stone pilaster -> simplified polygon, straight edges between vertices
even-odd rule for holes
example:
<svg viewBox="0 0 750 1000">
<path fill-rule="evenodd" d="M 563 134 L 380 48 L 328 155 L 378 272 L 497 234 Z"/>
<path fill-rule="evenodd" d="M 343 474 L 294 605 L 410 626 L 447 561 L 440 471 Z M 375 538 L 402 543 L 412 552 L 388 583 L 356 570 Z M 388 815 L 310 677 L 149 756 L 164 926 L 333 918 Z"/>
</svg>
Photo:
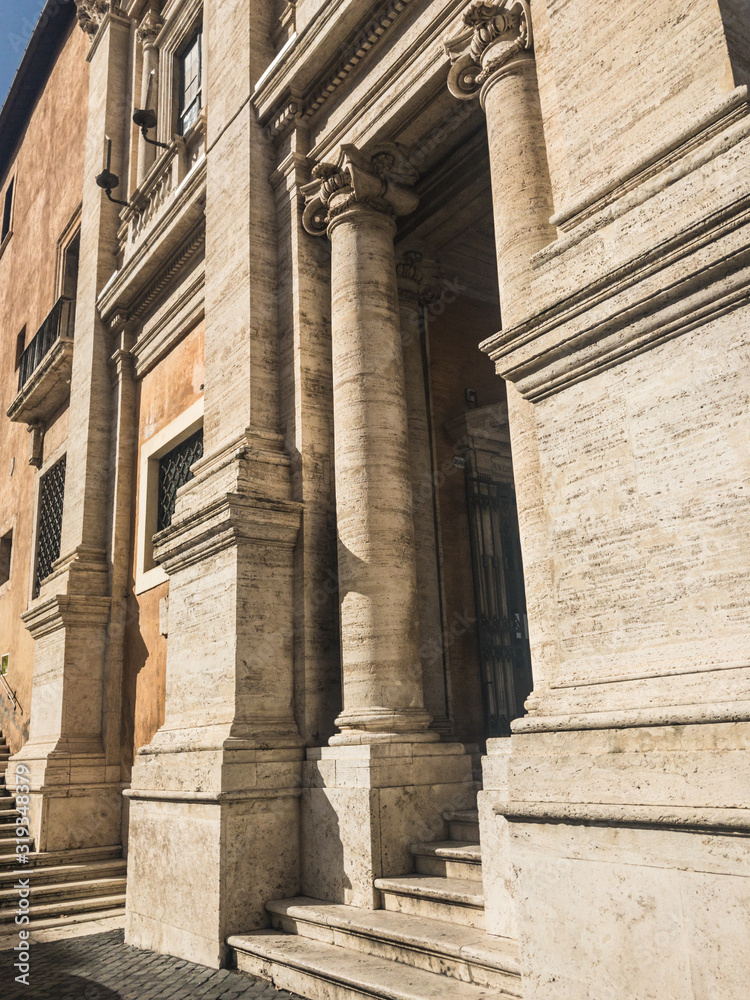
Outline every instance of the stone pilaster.
<svg viewBox="0 0 750 1000">
<path fill-rule="evenodd" d="M 269 178 L 273 169 L 272 146 L 256 121 L 249 99 L 258 75 L 270 62 L 271 9 L 266 3 L 236 4 L 207 0 L 204 5 L 206 88 L 212 102 L 207 120 L 206 213 L 204 456 L 193 468 L 194 478 L 179 491 L 173 523 L 156 537 L 155 556 L 169 575 L 169 619 L 165 720 L 151 742 L 138 750 L 130 787 L 129 860 L 126 937 L 130 943 L 216 966 L 225 962 L 227 935 L 266 925 L 265 904 L 269 899 L 293 895 L 299 890 L 299 804 L 302 746 L 293 711 L 293 566 L 302 506 L 292 498 L 290 464 L 280 432 L 275 204 Z"/>
<path fill-rule="evenodd" d="M 154 9 L 149 9 L 141 21 L 136 33 L 142 47 L 142 77 L 139 107 L 143 110 L 155 110 L 158 99 L 158 84 L 159 52 L 155 42 L 163 23 Z M 137 182 L 140 186 L 155 159 L 156 147 L 141 134 L 138 139 L 138 153 Z"/>
<path fill-rule="evenodd" d="M 30 738 L 18 756 L 31 768 L 31 833 L 40 851 L 119 843 L 120 835 L 119 747 L 106 739 L 107 726 L 112 733 L 113 713 L 119 714 L 119 678 L 107 669 L 112 582 L 109 571 L 111 491 L 110 467 L 111 423 L 110 336 L 98 317 L 97 296 L 116 267 L 112 250 L 117 244 L 118 210 L 94 182 L 102 168 L 105 136 L 112 138 L 112 170 L 124 175 L 123 164 L 130 23 L 114 4 L 78 4 L 82 27 L 94 38 L 88 58 L 90 65 L 89 109 L 81 225 L 80 262 L 70 397 L 66 478 L 60 558 L 22 618 L 36 640 Z"/>
<path fill-rule="evenodd" d="M 422 666 L 425 706 L 432 718 L 431 727 L 442 732 L 450 732 L 452 727 L 449 711 L 449 691 L 442 637 L 443 632 L 434 497 L 434 481 L 429 411 L 422 337 L 422 306 L 437 294 L 438 286 L 435 276 L 437 269 L 435 262 L 425 261 L 418 250 L 404 250 L 400 255 L 397 267 L 399 304 L 407 412 L 409 457 L 416 556 L 417 591 L 419 624 L 419 658 Z"/>
</svg>

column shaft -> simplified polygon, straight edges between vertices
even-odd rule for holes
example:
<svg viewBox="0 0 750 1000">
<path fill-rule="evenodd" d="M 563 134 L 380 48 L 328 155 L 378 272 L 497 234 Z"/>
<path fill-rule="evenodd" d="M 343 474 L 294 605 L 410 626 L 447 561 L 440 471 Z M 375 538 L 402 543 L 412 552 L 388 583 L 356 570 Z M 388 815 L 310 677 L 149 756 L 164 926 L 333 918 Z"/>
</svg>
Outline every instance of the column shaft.
<svg viewBox="0 0 750 1000">
<path fill-rule="evenodd" d="M 535 63 L 532 54 L 523 52 L 492 74 L 481 91 L 481 99 L 487 118 L 498 273 L 503 327 L 508 327 L 531 312 L 531 257 L 555 239 L 557 230 L 548 222 L 554 212 Z"/>
<path fill-rule="evenodd" d="M 338 724 L 345 732 L 334 740 L 346 741 L 346 731 L 409 732 L 425 729 L 430 719 L 424 709 L 421 670 L 418 654 L 418 622 L 412 505 L 403 368 L 393 238 L 396 226 L 388 214 L 357 205 L 336 216 L 329 228 L 332 246 L 332 340 L 336 481 L 344 705 Z"/>
</svg>

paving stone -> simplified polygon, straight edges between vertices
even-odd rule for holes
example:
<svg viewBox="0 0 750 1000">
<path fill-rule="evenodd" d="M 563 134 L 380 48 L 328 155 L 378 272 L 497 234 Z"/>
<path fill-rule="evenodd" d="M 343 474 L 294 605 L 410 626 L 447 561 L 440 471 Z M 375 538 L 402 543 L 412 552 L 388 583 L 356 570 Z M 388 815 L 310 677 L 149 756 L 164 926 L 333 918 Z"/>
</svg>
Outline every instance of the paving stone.
<svg viewBox="0 0 750 1000">
<path fill-rule="evenodd" d="M 232 970 L 214 970 L 179 959 L 125 946 L 123 930 L 116 930 L 89 936 L 30 945 L 30 987 L 14 982 L 16 953 L 10 950 L 0 952 L 0 995 L 3 1000 L 137 1000 L 301 1000 L 296 995 L 276 990 L 263 981 Z"/>
</svg>

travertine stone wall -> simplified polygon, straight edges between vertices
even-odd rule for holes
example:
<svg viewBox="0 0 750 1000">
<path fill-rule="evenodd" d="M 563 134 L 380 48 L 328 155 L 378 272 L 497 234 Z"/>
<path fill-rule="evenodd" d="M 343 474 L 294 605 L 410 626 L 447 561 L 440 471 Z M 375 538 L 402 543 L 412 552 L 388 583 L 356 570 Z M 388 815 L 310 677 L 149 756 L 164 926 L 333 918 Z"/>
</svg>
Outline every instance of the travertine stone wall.
<svg viewBox="0 0 750 1000">
<path fill-rule="evenodd" d="M 635 16 L 633 5 L 594 0 L 582 4 L 571 0 L 550 0 L 546 3 L 551 65 L 568 162 L 571 198 L 608 181 L 615 170 L 638 159 L 659 135 L 691 124 L 739 82 L 732 73 L 722 19 L 716 0 L 677 5 L 670 0 L 655 0 Z M 597 86 L 591 85 L 595 73 Z"/>
</svg>

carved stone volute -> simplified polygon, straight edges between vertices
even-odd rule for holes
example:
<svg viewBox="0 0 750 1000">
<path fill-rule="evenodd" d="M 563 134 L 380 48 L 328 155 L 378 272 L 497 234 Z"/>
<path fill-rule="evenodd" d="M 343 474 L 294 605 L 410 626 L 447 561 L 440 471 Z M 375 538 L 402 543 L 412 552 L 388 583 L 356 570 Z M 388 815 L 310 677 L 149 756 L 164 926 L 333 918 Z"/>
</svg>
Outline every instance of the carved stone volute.
<svg viewBox="0 0 750 1000">
<path fill-rule="evenodd" d="M 416 208 L 418 198 L 413 189 L 418 174 L 409 162 L 402 148 L 397 143 L 381 143 L 365 152 L 350 144 L 343 145 L 337 163 L 319 163 L 312 169 L 312 181 L 302 188 L 306 201 L 302 225 L 312 235 L 323 235 L 335 219 L 345 211 L 357 205 L 395 217 L 408 214 Z"/>
<path fill-rule="evenodd" d="M 501 0 L 495 3 L 488 3 L 483 0 L 472 0 L 463 16 L 464 27 L 453 36 L 445 41 L 445 49 L 451 60 L 451 67 L 448 78 L 448 88 L 455 97 L 466 101 L 478 96 L 483 85 L 491 75 L 515 57 L 531 50 L 533 45 L 530 11 L 528 0 Z"/>
</svg>

